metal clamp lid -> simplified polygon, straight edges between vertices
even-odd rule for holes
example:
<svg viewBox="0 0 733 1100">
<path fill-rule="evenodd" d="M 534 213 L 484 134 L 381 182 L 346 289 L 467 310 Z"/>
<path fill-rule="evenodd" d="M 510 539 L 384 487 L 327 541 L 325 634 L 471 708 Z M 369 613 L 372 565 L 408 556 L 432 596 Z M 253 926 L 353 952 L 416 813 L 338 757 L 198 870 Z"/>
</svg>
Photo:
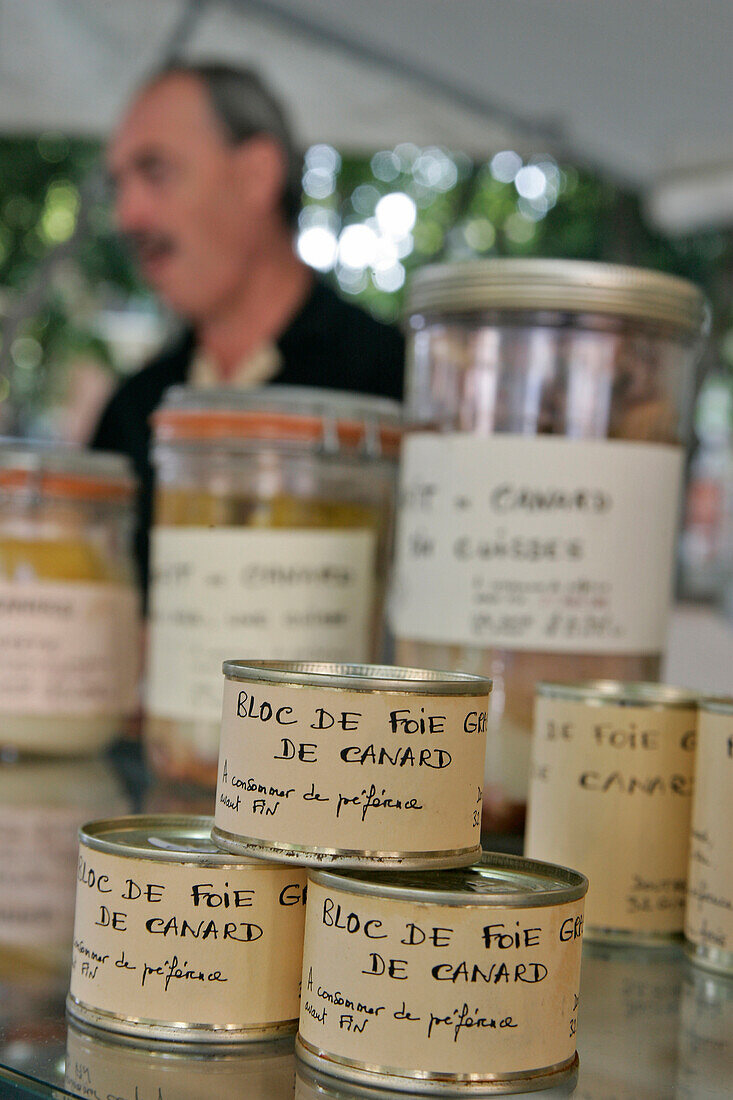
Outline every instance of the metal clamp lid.
<svg viewBox="0 0 733 1100">
<path fill-rule="evenodd" d="M 600 314 L 664 324 L 681 333 L 696 336 L 703 335 L 709 326 L 710 311 L 703 293 L 689 281 L 650 270 L 620 265 L 561 259 L 499 258 L 485 260 L 425 266 L 414 274 L 408 292 L 406 315 L 425 312 L 466 314 L 489 310 L 556 311 L 570 313 Z"/>
</svg>

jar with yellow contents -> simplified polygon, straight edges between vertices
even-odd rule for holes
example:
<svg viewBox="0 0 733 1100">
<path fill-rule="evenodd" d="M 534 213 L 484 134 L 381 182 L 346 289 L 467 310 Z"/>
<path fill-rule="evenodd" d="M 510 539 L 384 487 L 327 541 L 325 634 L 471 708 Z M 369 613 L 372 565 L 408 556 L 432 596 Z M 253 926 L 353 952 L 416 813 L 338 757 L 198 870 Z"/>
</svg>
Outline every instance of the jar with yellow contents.
<svg viewBox="0 0 733 1100">
<path fill-rule="evenodd" d="M 321 390 L 274 386 L 250 391 L 174 389 L 154 417 L 156 486 L 154 525 L 151 536 L 151 579 L 145 736 L 151 763 L 157 775 L 214 789 L 221 713 L 221 662 L 233 658 L 363 662 L 381 657 L 384 590 L 392 522 L 396 458 L 400 436 L 399 405 L 381 398 Z"/>
<path fill-rule="evenodd" d="M 25 754 L 72 755 L 101 749 L 123 731 L 125 720 L 134 709 L 139 660 L 138 600 L 129 548 L 134 484 L 126 459 L 112 455 L 88 453 L 74 448 L 7 440 L 0 443 L 0 741 L 3 749 Z"/>
</svg>

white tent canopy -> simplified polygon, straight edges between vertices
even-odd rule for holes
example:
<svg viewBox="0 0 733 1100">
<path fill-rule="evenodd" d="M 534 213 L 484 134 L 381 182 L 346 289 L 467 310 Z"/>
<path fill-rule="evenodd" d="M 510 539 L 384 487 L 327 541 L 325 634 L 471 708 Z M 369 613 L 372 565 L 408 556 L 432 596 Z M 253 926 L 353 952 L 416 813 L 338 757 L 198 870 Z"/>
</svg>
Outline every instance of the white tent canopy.
<svg viewBox="0 0 733 1100">
<path fill-rule="evenodd" d="M 341 149 L 371 150 L 409 140 L 422 144 L 440 144 L 481 156 L 509 143 L 567 154 L 642 189 L 679 170 L 688 181 L 733 158 L 732 0 L 148 0 L 0 0 L 0 132 L 58 129 L 68 133 L 105 134 L 134 86 L 174 46 L 183 56 L 232 59 L 258 67 L 287 103 L 303 142 L 329 141 Z"/>
</svg>

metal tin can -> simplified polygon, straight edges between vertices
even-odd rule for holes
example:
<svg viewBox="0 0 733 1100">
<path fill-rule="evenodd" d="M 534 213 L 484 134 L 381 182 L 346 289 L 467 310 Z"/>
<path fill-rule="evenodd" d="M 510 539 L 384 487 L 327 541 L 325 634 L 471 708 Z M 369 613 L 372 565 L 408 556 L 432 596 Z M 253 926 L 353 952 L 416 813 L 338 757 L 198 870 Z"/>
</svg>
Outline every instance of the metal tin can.
<svg viewBox="0 0 733 1100">
<path fill-rule="evenodd" d="M 154 1097 L 167 1100 L 199 1100 L 203 1097 L 225 1097 L 229 1100 L 292 1100 L 294 1063 L 292 1037 L 252 1043 L 241 1050 L 202 1054 L 189 1050 L 155 1049 L 127 1039 L 87 1031 L 72 1022 L 68 1026 L 65 1065 L 65 1086 L 73 1096 L 122 1100 L 143 1100 Z"/>
<path fill-rule="evenodd" d="M 216 784 L 222 661 L 237 653 L 293 659 L 365 661 L 381 660 L 384 640 L 383 605 L 393 521 L 396 461 L 401 434 L 400 407 L 396 402 L 368 395 L 278 385 L 243 391 L 172 388 L 154 416 L 155 521 L 151 534 L 150 618 L 145 731 L 153 771 L 166 779 L 199 784 L 212 792 Z"/>
<path fill-rule="evenodd" d="M 586 938 L 655 943 L 681 932 L 683 927 L 693 783 L 698 698 L 694 693 L 660 684 L 590 681 L 579 684 L 538 683 L 537 692 L 525 855 L 552 860 L 581 869 L 590 880 L 586 909 Z"/>
<path fill-rule="evenodd" d="M 300 1023 L 295 1051 L 303 1061 L 324 1073 L 359 1083 L 402 1091 L 444 1094 L 521 1092 L 551 1086 L 573 1073 L 577 1064 L 576 1042 L 585 877 L 574 871 L 517 857 L 488 853 L 469 869 L 423 874 L 311 873 L 307 906 Z"/>
<path fill-rule="evenodd" d="M 480 818 L 489 680 L 479 676 L 386 666 L 286 661 L 224 662 L 225 677 L 215 824 L 211 837 L 226 850 L 267 858 L 338 867 L 388 867 L 410 869 L 463 866 L 472 863 L 480 852 Z"/>
<path fill-rule="evenodd" d="M 693 802 L 689 873 L 685 931 L 689 953 L 694 962 L 709 969 L 733 974 L 733 814 L 733 698 L 719 699 L 709 698 L 700 702 L 696 763 L 696 786 Z"/>
<path fill-rule="evenodd" d="M 486 830 L 521 831 L 526 804 L 535 682 L 607 677 L 622 680 L 656 680 L 666 641 L 684 457 L 695 386 L 694 367 L 710 317 L 702 293 L 687 281 L 635 267 L 523 256 L 428 265 L 414 273 L 407 296 L 408 339 L 405 408 L 409 429 L 402 452 L 392 616 L 398 662 L 484 672 L 494 678 L 487 752 L 484 813 Z"/>
<path fill-rule="evenodd" d="M 87 1025 L 141 1039 L 217 1045 L 261 1040 L 293 1031 L 298 1013 L 306 875 L 297 869 L 234 858 L 215 849 L 210 840 L 211 818 L 189 816 L 141 815 L 91 823 L 81 828 L 71 981 L 66 1009 L 73 1018 Z"/>
</svg>

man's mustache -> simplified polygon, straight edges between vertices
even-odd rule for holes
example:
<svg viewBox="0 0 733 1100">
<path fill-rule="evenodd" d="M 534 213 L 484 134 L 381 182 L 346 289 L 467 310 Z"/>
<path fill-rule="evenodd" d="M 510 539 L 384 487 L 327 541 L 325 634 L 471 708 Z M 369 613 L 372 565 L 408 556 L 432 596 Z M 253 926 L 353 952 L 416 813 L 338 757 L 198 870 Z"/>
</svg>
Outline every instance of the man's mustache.
<svg viewBox="0 0 733 1100">
<path fill-rule="evenodd" d="M 175 246 L 174 239 L 167 234 L 155 231 L 145 230 L 139 230 L 126 233 L 123 238 L 125 243 L 139 259 L 159 256 L 172 251 Z"/>
</svg>

